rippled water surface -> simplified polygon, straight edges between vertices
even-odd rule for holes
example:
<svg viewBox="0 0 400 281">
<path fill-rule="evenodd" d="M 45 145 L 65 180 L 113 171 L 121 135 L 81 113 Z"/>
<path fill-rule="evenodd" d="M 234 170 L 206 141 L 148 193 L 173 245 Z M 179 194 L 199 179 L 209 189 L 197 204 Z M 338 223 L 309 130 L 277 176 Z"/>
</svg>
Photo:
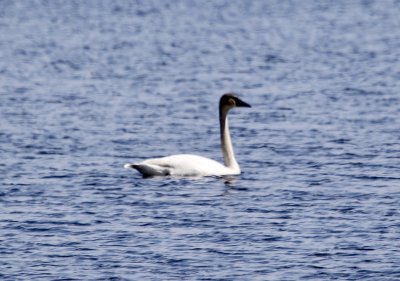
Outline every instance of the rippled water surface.
<svg viewBox="0 0 400 281">
<path fill-rule="evenodd" d="M 0 3 L 0 280 L 400 280 L 400 67 L 400 1 L 142 1 L 6 1 Z M 163 178 L 143 179 L 136 171 L 123 169 L 124 163 L 176 153 L 195 153 L 221 161 L 217 108 L 219 96 L 228 91 L 236 91 L 252 108 L 234 110 L 230 116 L 231 132 L 242 175 L 232 178 Z"/>
</svg>

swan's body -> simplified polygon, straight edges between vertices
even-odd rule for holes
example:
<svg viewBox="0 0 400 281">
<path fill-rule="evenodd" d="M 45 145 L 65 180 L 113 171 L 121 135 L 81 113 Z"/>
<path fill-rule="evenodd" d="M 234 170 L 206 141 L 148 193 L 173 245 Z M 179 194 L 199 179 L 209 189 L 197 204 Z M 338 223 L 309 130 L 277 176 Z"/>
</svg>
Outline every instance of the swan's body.
<svg viewBox="0 0 400 281">
<path fill-rule="evenodd" d="M 231 169 L 211 159 L 197 155 L 187 154 L 180 154 L 159 158 L 149 159 L 137 164 L 126 164 L 125 168 L 133 168 L 139 171 L 145 176 L 213 176 L 232 175 L 239 174 L 240 170 Z"/>
<path fill-rule="evenodd" d="M 241 172 L 240 168 L 235 158 L 231 141 L 227 117 L 228 111 L 234 107 L 249 107 L 251 106 L 241 100 L 235 94 L 226 94 L 221 97 L 219 107 L 219 112 L 221 139 L 221 146 L 224 158 L 224 165 L 221 164 L 211 159 L 200 156 L 188 154 L 181 154 L 158 158 L 149 159 L 137 164 L 126 164 L 124 168 L 133 168 L 137 170 L 145 176 L 212 176 L 237 175 Z"/>
</svg>

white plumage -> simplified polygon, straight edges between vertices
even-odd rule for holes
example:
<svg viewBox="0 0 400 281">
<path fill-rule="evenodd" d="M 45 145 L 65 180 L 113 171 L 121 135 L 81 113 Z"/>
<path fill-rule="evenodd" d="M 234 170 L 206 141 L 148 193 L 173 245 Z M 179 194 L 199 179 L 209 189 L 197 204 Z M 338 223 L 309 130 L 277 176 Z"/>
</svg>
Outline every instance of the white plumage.
<svg viewBox="0 0 400 281">
<path fill-rule="evenodd" d="M 240 168 L 235 158 L 231 141 L 227 116 L 229 110 L 235 107 L 251 107 L 250 105 L 242 101 L 233 93 L 223 94 L 220 100 L 219 107 L 219 112 L 221 139 L 221 146 L 224 158 L 224 165 L 221 164 L 211 159 L 196 155 L 186 154 L 181 154 L 158 158 L 148 159 L 140 163 L 126 164 L 124 168 L 132 168 L 137 170 L 146 177 L 153 176 L 212 176 L 235 175 L 241 174 Z"/>
</svg>

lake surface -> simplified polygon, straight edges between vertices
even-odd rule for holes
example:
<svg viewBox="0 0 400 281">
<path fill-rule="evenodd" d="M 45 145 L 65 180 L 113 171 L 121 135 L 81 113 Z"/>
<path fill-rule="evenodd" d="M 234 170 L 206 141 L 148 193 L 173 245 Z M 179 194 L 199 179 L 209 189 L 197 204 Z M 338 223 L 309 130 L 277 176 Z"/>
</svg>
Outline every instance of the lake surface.
<svg viewBox="0 0 400 281">
<path fill-rule="evenodd" d="M 211 1 L 92 1 L 0 1 L 0 280 L 400 280 L 400 1 Z M 144 179 L 135 171 L 122 168 L 125 163 L 177 153 L 194 153 L 222 161 L 220 149 L 217 104 L 220 96 L 227 91 L 236 91 L 252 108 L 233 110 L 230 119 L 232 138 L 242 174 L 232 178 L 160 178 Z"/>
</svg>

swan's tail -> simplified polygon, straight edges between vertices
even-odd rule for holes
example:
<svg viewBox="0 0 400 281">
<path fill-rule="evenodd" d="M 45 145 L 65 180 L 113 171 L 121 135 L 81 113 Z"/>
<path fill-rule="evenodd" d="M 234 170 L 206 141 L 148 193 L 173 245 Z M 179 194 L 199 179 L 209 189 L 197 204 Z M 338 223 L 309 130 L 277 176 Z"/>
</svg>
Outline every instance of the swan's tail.
<svg viewBox="0 0 400 281">
<path fill-rule="evenodd" d="M 125 163 L 124 168 L 129 169 L 130 168 L 134 168 L 135 164 L 128 164 L 130 163 L 126 164 Z"/>
</svg>

